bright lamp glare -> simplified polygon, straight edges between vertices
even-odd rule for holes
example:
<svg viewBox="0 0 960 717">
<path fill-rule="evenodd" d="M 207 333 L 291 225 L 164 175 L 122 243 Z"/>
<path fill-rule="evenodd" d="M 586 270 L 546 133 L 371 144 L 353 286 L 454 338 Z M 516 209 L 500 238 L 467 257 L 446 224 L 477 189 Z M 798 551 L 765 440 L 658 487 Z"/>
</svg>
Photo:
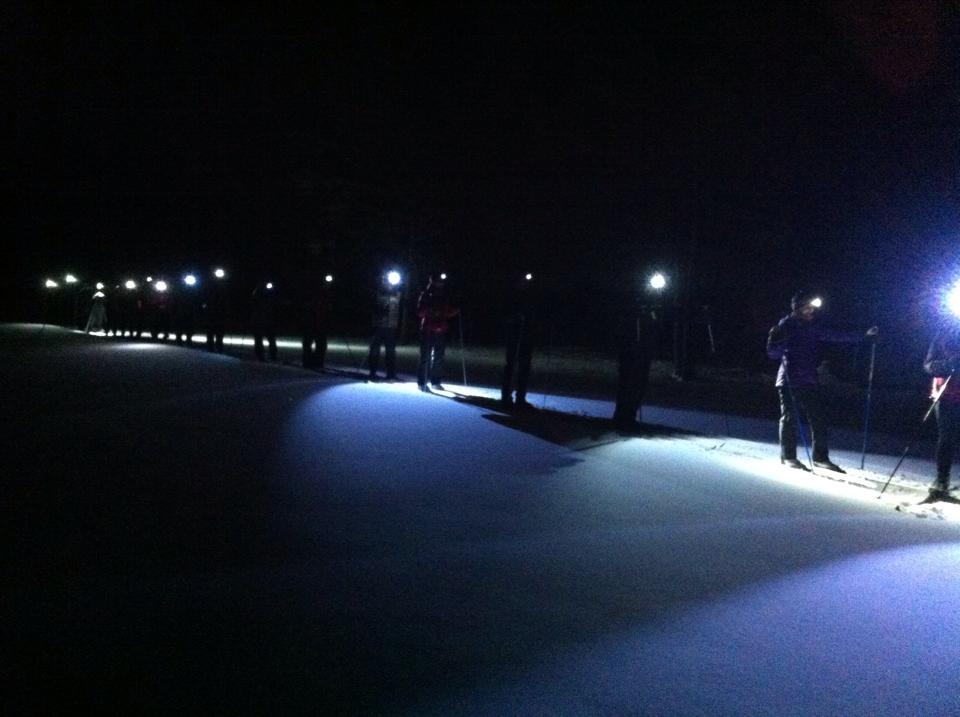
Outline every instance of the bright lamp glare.
<svg viewBox="0 0 960 717">
<path fill-rule="evenodd" d="M 957 281 L 954 285 L 948 292 L 946 296 L 945 303 L 948 310 L 956 316 L 960 318 L 960 281 Z"/>
<path fill-rule="evenodd" d="M 126 289 L 131 290 L 137 289 L 137 285 L 135 281 L 131 280 L 127 280 L 124 285 Z"/>
<path fill-rule="evenodd" d="M 660 290 L 666 287 L 667 281 L 665 276 L 661 272 L 656 272 L 650 277 L 649 282 L 650 287 L 656 290 Z"/>
<path fill-rule="evenodd" d="M 398 286 L 401 282 L 401 274 L 397 271 L 390 271 L 387 275 L 387 279 L 388 283 L 392 286 Z"/>
<path fill-rule="evenodd" d="M 97 282 L 96 285 L 95 284 L 97 290 L 102 290 L 106 287 L 105 286 L 102 282 Z"/>
<path fill-rule="evenodd" d="M 45 287 L 48 288 L 57 288 L 59 284 L 55 281 L 51 279 L 46 279 L 45 283 Z"/>
<path fill-rule="evenodd" d="M 533 279 L 533 275 L 531 273 L 527 273 L 525 276 L 525 280 L 530 281 Z"/>
<path fill-rule="evenodd" d="M 168 287 L 167 283 L 162 280 L 158 280 L 160 281 L 155 282 L 154 286 L 155 290 L 159 292 L 163 292 L 167 291 Z"/>
<path fill-rule="evenodd" d="M 75 283 L 79 280 L 73 275 L 68 273 L 65 277 L 65 282 L 69 284 Z"/>
<path fill-rule="evenodd" d="M 822 308 L 823 302 L 822 298 L 816 297 L 809 302 L 811 306 L 818 309 Z"/>
<path fill-rule="evenodd" d="M 445 273 L 441 273 L 440 278 L 440 279 L 444 281 L 447 280 L 447 274 Z"/>
<path fill-rule="evenodd" d="M 145 280 L 148 284 L 149 283 L 153 282 L 153 277 L 151 276 L 147 276 Z"/>
<path fill-rule="evenodd" d="M 186 285 L 191 286 L 196 285 L 197 281 L 196 277 L 192 274 L 187 274 L 189 275 L 184 276 L 183 280 Z"/>
<path fill-rule="evenodd" d="M 271 290 L 274 288 L 274 284 L 271 282 L 267 282 L 266 284 L 266 288 L 267 290 Z"/>
<path fill-rule="evenodd" d="M 225 270 L 221 268 L 217 268 L 216 270 L 215 268 L 214 274 L 216 278 L 221 279 L 225 277 Z"/>
<path fill-rule="evenodd" d="M 327 274 L 325 277 L 325 282 L 329 283 L 333 282 L 334 278 L 333 275 Z"/>
</svg>

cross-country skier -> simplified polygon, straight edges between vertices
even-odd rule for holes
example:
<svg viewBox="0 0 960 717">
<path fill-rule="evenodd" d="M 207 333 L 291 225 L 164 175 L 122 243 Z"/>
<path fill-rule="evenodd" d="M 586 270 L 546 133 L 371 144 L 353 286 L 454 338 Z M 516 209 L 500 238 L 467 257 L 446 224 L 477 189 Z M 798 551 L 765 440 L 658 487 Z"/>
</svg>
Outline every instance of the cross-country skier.
<svg viewBox="0 0 960 717">
<path fill-rule="evenodd" d="M 812 293 L 801 290 L 791 300 L 791 313 L 782 319 L 768 332 L 767 353 L 770 358 L 781 361 L 776 381 L 780 404 L 779 438 L 782 463 L 794 468 L 808 470 L 797 458 L 797 419 L 800 414 L 804 415 L 810 428 L 814 466 L 840 473 L 846 472 L 829 459 L 828 435 L 823 406 L 821 401 L 817 369 L 821 361 L 824 343 L 855 343 L 867 338 L 876 338 L 879 329 L 874 325 L 864 333 L 833 330 L 820 325 L 817 320 L 822 301 Z"/>
<path fill-rule="evenodd" d="M 936 454 L 937 476 L 930 488 L 926 503 L 941 500 L 949 500 L 950 470 L 960 431 L 960 379 L 952 376 L 960 369 L 960 327 L 954 324 L 941 329 L 931 343 L 924 362 L 924 370 L 933 377 L 932 395 L 933 399 L 939 398 L 934 409 L 938 427 L 938 437 Z"/>
<path fill-rule="evenodd" d="M 434 388 L 442 390 L 443 366 L 449 320 L 459 313 L 459 309 L 453 306 L 448 296 L 445 284 L 445 275 L 435 271 L 430 274 L 428 284 L 419 297 L 416 310 L 420 323 L 420 355 L 417 380 L 420 390 L 427 391 L 427 379 Z"/>
</svg>

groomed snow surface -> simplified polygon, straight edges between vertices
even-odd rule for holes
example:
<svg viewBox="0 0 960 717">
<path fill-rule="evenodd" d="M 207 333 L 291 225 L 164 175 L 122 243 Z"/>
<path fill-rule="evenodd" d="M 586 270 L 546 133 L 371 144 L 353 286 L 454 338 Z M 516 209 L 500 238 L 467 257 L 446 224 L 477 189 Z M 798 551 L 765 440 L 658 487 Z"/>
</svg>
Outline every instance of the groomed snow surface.
<svg viewBox="0 0 960 717">
<path fill-rule="evenodd" d="M 49 336 L 0 346 L 14 467 L 4 488 L 16 557 L 8 566 L 3 614 L 15 660 L 10 671 L 26 704 L 126 712 L 550 715 L 937 715 L 960 713 L 954 669 L 960 654 L 955 608 L 960 604 L 960 528 L 951 520 L 921 520 L 892 510 L 911 488 L 908 477 L 891 497 L 878 500 L 870 470 L 836 481 L 779 467 L 775 443 L 683 432 L 667 425 L 645 436 L 620 438 L 591 423 L 515 419 L 476 397 L 487 392 L 449 385 L 449 397 L 420 393 L 412 383 L 369 384 L 167 346 L 146 348 L 48 332 Z M 868 456 L 867 467 L 891 465 L 896 456 Z M 859 454 L 834 451 L 838 463 L 859 464 Z"/>
</svg>

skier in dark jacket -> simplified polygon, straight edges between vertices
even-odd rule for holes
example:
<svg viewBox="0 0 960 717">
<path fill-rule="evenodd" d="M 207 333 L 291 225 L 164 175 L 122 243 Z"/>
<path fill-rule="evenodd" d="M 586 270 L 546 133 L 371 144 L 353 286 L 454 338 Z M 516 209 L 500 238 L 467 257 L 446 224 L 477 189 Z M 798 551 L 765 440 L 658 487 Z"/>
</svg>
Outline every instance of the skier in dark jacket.
<svg viewBox="0 0 960 717">
<path fill-rule="evenodd" d="M 532 273 L 518 278 L 510 290 L 505 321 L 506 334 L 505 341 L 505 364 L 502 378 L 501 393 L 501 403 L 508 408 L 524 409 L 531 408 L 526 399 L 534 345 L 534 336 L 539 320 L 539 303 Z M 514 374 L 516 374 L 515 404 L 513 394 Z"/>
<path fill-rule="evenodd" d="M 935 410 L 938 428 L 938 437 L 936 453 L 937 476 L 929 491 L 927 501 L 947 500 L 957 502 L 949 497 L 950 471 L 960 432 L 960 379 L 954 375 L 960 368 L 960 327 L 955 325 L 941 329 L 930 345 L 924 364 L 924 370 L 933 377 L 932 398 L 937 399 Z"/>
<path fill-rule="evenodd" d="M 263 343 L 265 339 L 268 345 L 269 357 L 270 361 L 276 361 L 278 357 L 277 342 L 277 330 L 279 322 L 279 300 L 276 287 L 273 282 L 266 281 L 258 284 L 253 291 L 251 297 L 251 322 L 254 341 L 254 350 L 257 360 L 261 362 L 265 360 Z"/>
<path fill-rule="evenodd" d="M 326 356 L 328 349 L 328 326 L 330 318 L 332 297 L 328 285 L 333 278 L 321 280 L 310 274 L 302 279 L 298 299 L 299 326 L 301 334 L 302 364 L 303 368 L 324 371 Z"/>
<path fill-rule="evenodd" d="M 642 402 L 649 380 L 657 320 L 657 316 L 654 306 L 640 305 L 625 311 L 618 322 L 615 332 L 617 341 L 618 367 L 618 384 L 613 421 L 616 429 L 625 432 L 635 432 L 641 428 Z"/>
<path fill-rule="evenodd" d="M 212 272 L 205 283 L 203 298 L 203 306 L 206 329 L 206 350 L 220 353 L 224 352 L 224 341 L 229 311 L 229 297 L 226 273 L 224 269 L 218 268 Z"/>
<path fill-rule="evenodd" d="M 824 343 L 856 343 L 867 337 L 876 337 L 878 330 L 876 326 L 869 328 L 866 333 L 834 330 L 823 327 L 817 320 L 822 301 L 812 293 L 801 291 L 791 299 L 792 311 L 770 330 L 767 342 L 768 358 L 781 361 L 776 381 L 780 404 L 779 436 L 780 440 L 781 462 L 793 468 L 808 469 L 796 458 L 797 442 L 797 418 L 802 413 L 810 427 L 814 466 L 841 473 L 845 472 L 829 459 L 828 432 L 820 395 L 817 369 L 821 361 Z"/>
<path fill-rule="evenodd" d="M 402 318 L 402 299 L 401 278 L 398 272 L 393 271 L 386 275 L 378 292 L 372 318 L 373 332 L 368 355 L 369 379 L 375 381 L 379 364 L 381 345 L 385 350 L 386 380 L 396 380 L 396 345 Z"/>
<path fill-rule="evenodd" d="M 427 381 L 428 377 L 432 387 L 442 390 L 443 364 L 449 320 L 458 314 L 459 310 L 452 305 L 447 294 L 444 275 L 438 272 L 431 272 L 428 285 L 420 295 L 417 304 L 417 315 L 420 321 L 420 355 L 418 369 L 418 386 L 423 391 L 427 391 Z"/>
</svg>

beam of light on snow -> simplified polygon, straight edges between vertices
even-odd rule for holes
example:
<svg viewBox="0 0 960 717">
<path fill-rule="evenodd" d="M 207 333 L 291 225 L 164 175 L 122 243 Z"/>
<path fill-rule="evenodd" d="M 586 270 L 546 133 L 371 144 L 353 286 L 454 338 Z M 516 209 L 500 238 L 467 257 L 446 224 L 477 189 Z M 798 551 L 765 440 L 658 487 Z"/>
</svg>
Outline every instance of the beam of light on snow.
<svg viewBox="0 0 960 717">
<path fill-rule="evenodd" d="M 155 343 L 144 342 L 142 338 L 139 340 L 134 340 L 128 343 L 106 344 L 111 350 L 118 351 L 130 351 L 134 352 L 145 351 L 163 350 L 169 348 Z"/>
</svg>

